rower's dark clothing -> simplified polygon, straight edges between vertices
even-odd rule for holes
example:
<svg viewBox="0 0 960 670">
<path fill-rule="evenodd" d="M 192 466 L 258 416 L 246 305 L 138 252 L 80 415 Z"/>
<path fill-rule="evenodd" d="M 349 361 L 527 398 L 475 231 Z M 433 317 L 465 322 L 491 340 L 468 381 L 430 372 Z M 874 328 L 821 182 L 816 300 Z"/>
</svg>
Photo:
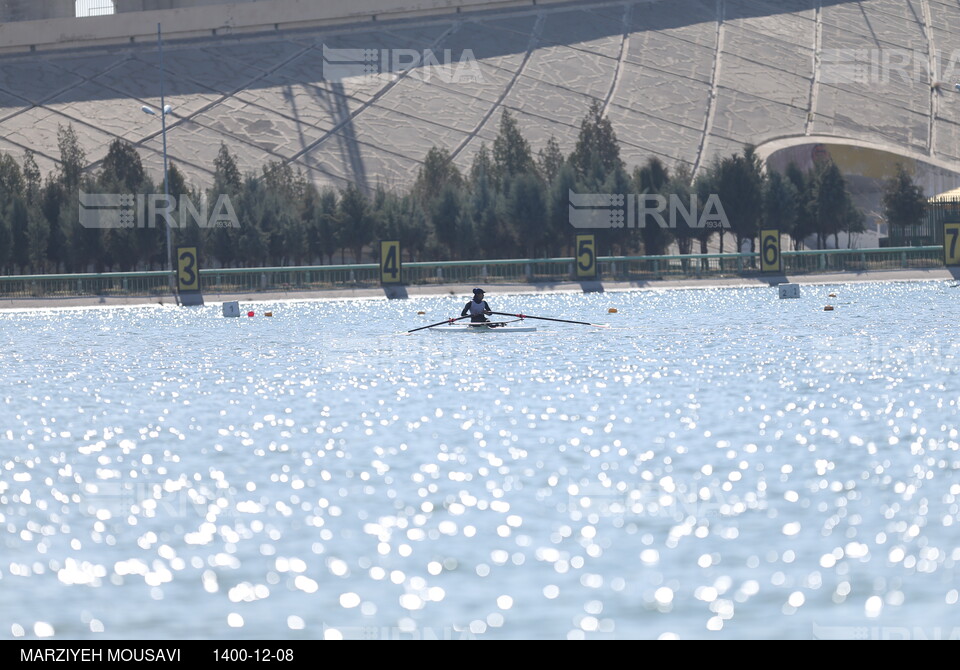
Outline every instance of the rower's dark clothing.
<svg viewBox="0 0 960 670">
<path fill-rule="evenodd" d="M 468 302 L 463 309 L 460 316 L 463 317 L 469 315 L 471 316 L 471 322 L 478 323 L 487 322 L 488 320 L 485 315 L 491 311 L 485 300 L 479 300 L 479 302 L 476 297 Z"/>
</svg>

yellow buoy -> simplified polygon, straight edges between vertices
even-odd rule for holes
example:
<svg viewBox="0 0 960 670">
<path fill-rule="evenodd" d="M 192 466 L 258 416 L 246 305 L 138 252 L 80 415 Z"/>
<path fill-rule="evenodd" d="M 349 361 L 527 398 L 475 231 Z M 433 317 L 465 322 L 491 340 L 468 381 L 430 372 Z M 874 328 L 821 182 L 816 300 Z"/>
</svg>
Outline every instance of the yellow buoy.
<svg viewBox="0 0 960 670">
<path fill-rule="evenodd" d="M 824 311 L 833 311 L 834 309 L 834 307 L 830 305 L 827 305 L 824 307 Z"/>
<path fill-rule="evenodd" d="M 607 312 L 612 314 L 618 312 L 617 308 L 609 308 Z"/>
</svg>

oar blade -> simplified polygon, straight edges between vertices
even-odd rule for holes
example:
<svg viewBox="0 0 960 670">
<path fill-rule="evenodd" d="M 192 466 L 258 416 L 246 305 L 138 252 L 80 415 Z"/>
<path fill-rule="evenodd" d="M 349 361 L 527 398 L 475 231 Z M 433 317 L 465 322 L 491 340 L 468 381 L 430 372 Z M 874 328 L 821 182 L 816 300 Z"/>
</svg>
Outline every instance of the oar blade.
<svg viewBox="0 0 960 670">
<path fill-rule="evenodd" d="M 601 328 L 609 328 L 609 325 L 603 324 L 595 324 L 587 322 L 554 318 L 550 317 L 544 317 L 522 314 L 515 314 L 492 312 L 492 314 L 504 316 L 512 316 L 521 319 L 534 319 L 582 325 L 586 325 Z"/>
<path fill-rule="evenodd" d="M 439 326 L 455 322 L 470 317 L 468 316 L 460 316 L 462 317 L 452 318 L 439 322 L 425 326 L 420 327 L 406 331 L 408 333 L 412 333 L 421 330 Z"/>
</svg>

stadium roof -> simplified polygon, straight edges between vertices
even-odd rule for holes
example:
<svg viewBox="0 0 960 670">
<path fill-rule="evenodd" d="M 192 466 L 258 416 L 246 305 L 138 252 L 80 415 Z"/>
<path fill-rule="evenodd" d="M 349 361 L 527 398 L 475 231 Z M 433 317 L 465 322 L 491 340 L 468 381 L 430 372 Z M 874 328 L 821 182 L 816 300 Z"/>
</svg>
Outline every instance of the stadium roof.
<svg viewBox="0 0 960 670">
<path fill-rule="evenodd" d="M 762 147 L 809 143 L 813 137 L 855 141 L 947 167 L 960 160 L 960 95 L 952 86 L 933 87 L 939 77 L 953 79 L 951 53 L 960 49 L 959 4 L 928 0 L 921 12 L 914 0 L 825 1 L 663 0 L 540 5 L 424 18 L 163 42 L 164 96 L 172 108 L 167 131 L 169 157 L 196 183 L 209 184 L 218 147 L 226 143 L 244 172 L 256 172 L 269 161 L 290 162 L 319 184 L 408 185 L 431 146 L 446 147 L 460 167 L 467 167 L 482 143 L 492 144 L 503 109 L 510 109 L 535 152 L 553 135 L 565 152 L 572 149 L 583 117 L 592 102 L 599 101 L 613 125 L 629 168 L 655 155 L 672 168 L 682 164 L 696 170 L 751 143 Z M 156 43 L 0 55 L 0 150 L 20 155 L 30 147 L 46 172 L 58 161 L 57 126 L 72 124 L 93 168 L 116 137 L 136 144 L 150 173 L 162 174 L 162 140 L 159 119 L 140 113 L 141 105 L 159 106 L 161 71 Z M 413 54 L 433 62 L 431 66 L 404 68 Z M 931 58 L 944 70 L 931 73 L 926 67 Z"/>
</svg>

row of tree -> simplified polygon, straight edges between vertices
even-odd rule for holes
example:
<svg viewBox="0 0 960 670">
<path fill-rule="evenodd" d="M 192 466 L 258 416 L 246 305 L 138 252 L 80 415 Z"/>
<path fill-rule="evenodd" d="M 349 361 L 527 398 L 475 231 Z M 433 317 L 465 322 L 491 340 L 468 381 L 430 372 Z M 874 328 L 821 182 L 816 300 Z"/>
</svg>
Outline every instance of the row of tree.
<svg viewBox="0 0 960 670">
<path fill-rule="evenodd" d="M 189 216 L 185 227 L 173 229 L 173 245 L 198 245 L 205 267 L 257 267 L 360 261 L 376 239 L 399 239 L 408 260 L 508 258 L 567 255 L 571 254 L 570 192 L 671 197 L 691 208 L 692 221 L 699 220 L 712 195 L 721 206 L 737 249 L 752 245 L 761 227 L 778 227 L 799 248 L 811 239 L 821 249 L 832 238 L 836 247 L 840 233 L 856 234 L 864 229 L 864 216 L 854 205 L 838 167 L 828 160 L 804 171 L 792 164 L 782 173 L 766 170 L 752 147 L 715 161 L 695 177 L 683 166 L 671 171 L 655 156 L 628 172 L 613 127 L 596 103 L 583 118 L 574 150 L 565 156 L 553 137 L 536 154 L 508 109 L 503 112 L 492 147 L 482 143 L 467 171 L 459 169 L 446 149 L 430 148 L 410 189 L 318 187 L 290 165 L 272 161 L 257 174 L 243 174 L 225 144 L 214 161 L 213 183 L 204 188 L 188 184 L 176 164 L 169 165 L 167 190 L 177 203 L 215 203 L 226 195 L 236 225 L 198 226 Z M 29 150 L 20 164 L 10 155 L 0 155 L 0 270 L 6 274 L 151 269 L 165 267 L 167 250 L 163 220 L 148 221 L 148 199 L 132 199 L 139 227 L 100 228 L 80 225 L 80 193 L 154 194 L 165 188 L 147 176 L 135 147 L 121 139 L 114 140 L 96 171 L 86 170 L 87 159 L 71 126 L 58 129 L 60 159 L 57 169 L 43 178 Z M 600 254 L 662 254 L 676 246 L 680 253 L 707 252 L 709 241 L 723 230 L 679 223 L 670 227 L 647 209 L 635 226 L 595 230 Z M 176 222 L 182 213 L 178 207 L 172 214 Z M 719 235 L 721 253 L 727 235 Z"/>
</svg>

